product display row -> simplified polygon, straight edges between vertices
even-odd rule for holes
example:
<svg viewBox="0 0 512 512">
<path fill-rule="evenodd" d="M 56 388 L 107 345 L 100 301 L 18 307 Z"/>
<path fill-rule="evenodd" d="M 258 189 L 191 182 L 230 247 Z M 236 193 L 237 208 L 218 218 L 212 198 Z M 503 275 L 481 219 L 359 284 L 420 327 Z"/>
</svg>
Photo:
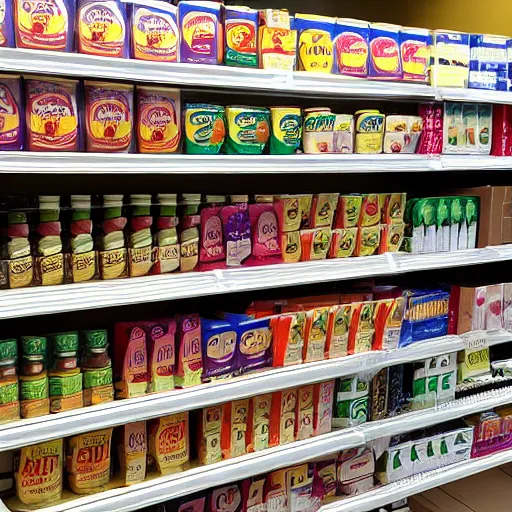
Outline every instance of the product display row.
<svg viewBox="0 0 512 512">
<path fill-rule="evenodd" d="M 207 196 L 202 204 L 201 194 L 184 194 L 178 206 L 177 194 L 158 194 L 154 203 L 151 195 L 133 193 L 125 205 L 124 195 L 105 195 L 93 202 L 91 196 L 74 194 L 62 209 L 60 196 L 18 197 L 5 198 L 0 216 L 2 231 L 0 242 L 0 287 L 16 288 L 33 285 L 55 285 L 64 283 L 168 273 L 178 269 L 182 272 L 285 262 L 290 263 L 402 251 L 419 253 L 453 251 L 476 247 L 480 199 L 476 196 L 451 196 L 407 201 L 404 193 L 349 195 L 327 193 L 311 195 L 257 195 L 250 205 L 248 195 L 232 195 L 228 204 L 225 196 Z"/>
<path fill-rule="evenodd" d="M 14 0 L 8 4 L 0 28 L 0 46 L 72 52 L 119 58 L 132 58 L 153 61 L 226 65 L 290 71 L 297 70 L 319 73 L 333 73 L 373 79 L 418 81 L 440 86 L 466 87 L 506 91 L 510 89 L 512 40 L 506 37 L 406 27 L 383 23 L 371 23 L 359 20 L 303 14 L 290 15 L 287 10 L 271 9 L 258 10 L 239 6 L 224 6 L 222 2 L 180 0 L 177 7 L 159 0 L 138 2 L 75 0 L 50 4 L 45 16 L 41 15 L 39 3 Z"/>
</svg>

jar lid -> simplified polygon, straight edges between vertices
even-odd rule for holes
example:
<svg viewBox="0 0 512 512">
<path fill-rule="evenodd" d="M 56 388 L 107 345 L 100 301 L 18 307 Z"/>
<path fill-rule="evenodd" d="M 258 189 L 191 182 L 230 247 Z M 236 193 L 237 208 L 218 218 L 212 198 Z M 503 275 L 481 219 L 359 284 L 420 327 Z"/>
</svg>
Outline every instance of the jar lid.
<svg viewBox="0 0 512 512">
<path fill-rule="evenodd" d="M 313 108 L 310 108 L 304 109 L 304 113 L 306 114 L 311 113 L 317 113 L 315 112 L 322 113 L 332 113 L 330 108 L 324 107 L 317 107 Z"/>
<path fill-rule="evenodd" d="M 255 195 L 255 202 L 258 203 L 273 203 L 274 197 L 273 195 Z"/>
<path fill-rule="evenodd" d="M 85 345 L 87 349 L 94 349 L 98 348 L 103 349 L 107 347 L 108 343 L 108 334 L 106 330 L 89 330 L 84 332 L 85 341 Z"/>
<path fill-rule="evenodd" d="M 23 356 L 36 356 L 34 355 L 42 356 L 46 355 L 47 351 L 47 338 L 39 336 L 22 336 L 21 339 L 21 348 Z"/>
<path fill-rule="evenodd" d="M 177 204 L 177 194 L 158 194 L 157 197 L 159 204 L 166 206 L 176 206 Z"/>
<path fill-rule="evenodd" d="M 220 203 L 225 203 L 226 201 L 226 197 L 221 195 L 207 195 L 206 198 L 206 202 L 209 203 L 217 204 Z"/>
<path fill-rule="evenodd" d="M 188 204 L 200 204 L 201 202 L 201 194 L 182 194 L 182 201 Z"/>
<path fill-rule="evenodd" d="M 52 350 L 54 354 L 57 354 L 61 357 L 70 357 L 63 354 L 70 354 L 70 356 L 76 354 L 79 344 L 79 337 L 78 332 L 74 332 L 64 333 L 55 334 L 51 336 L 52 342 Z"/>
<path fill-rule="evenodd" d="M 59 210 L 60 206 L 60 196 L 39 196 L 39 210 Z"/>
<path fill-rule="evenodd" d="M 101 354 L 107 352 L 108 348 L 108 344 L 104 347 L 87 347 L 86 350 L 87 354 Z"/>
<path fill-rule="evenodd" d="M 124 196 L 122 195 L 110 194 L 108 195 L 104 195 L 103 198 L 103 203 L 104 207 L 109 208 L 118 207 L 123 206 L 123 200 Z"/>
<path fill-rule="evenodd" d="M 149 194 L 131 194 L 130 197 L 130 204 L 133 206 L 151 206 L 151 195 Z"/>
<path fill-rule="evenodd" d="M 6 340 L 0 340 L 0 364 L 6 364 L 5 361 L 12 361 L 10 360 L 16 361 L 17 357 L 17 343 L 16 339 L 8 339 Z"/>
<path fill-rule="evenodd" d="M 248 201 L 248 195 L 229 195 L 231 203 L 247 203 Z"/>
<path fill-rule="evenodd" d="M 91 208 L 91 196 L 89 195 L 71 195 L 71 207 L 74 209 L 78 209 L 87 210 Z"/>
</svg>

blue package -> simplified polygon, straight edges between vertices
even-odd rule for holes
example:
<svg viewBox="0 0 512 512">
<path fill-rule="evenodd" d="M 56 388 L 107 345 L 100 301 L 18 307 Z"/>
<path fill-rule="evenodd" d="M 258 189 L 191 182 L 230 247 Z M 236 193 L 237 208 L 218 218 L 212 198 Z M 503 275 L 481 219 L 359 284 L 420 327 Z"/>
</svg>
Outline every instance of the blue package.
<svg viewBox="0 0 512 512">
<path fill-rule="evenodd" d="M 414 343 L 442 336 L 447 335 L 448 331 L 448 305 L 450 293 L 442 290 L 433 290 L 429 291 L 421 290 L 414 290 L 403 292 L 406 299 L 406 308 L 399 341 L 399 347 L 405 347 Z"/>
<path fill-rule="evenodd" d="M 508 39 L 503 36 L 491 36 L 483 34 L 471 34 L 470 40 L 469 87 L 477 89 L 499 90 L 503 91 L 507 90 L 508 83 L 507 56 L 507 45 Z"/>
<path fill-rule="evenodd" d="M 14 8 L 13 3 L 5 0 L 2 0 L 0 7 L 0 47 L 5 47 L 14 48 L 15 46 L 14 28 L 13 15 L 13 10 Z"/>
<path fill-rule="evenodd" d="M 361 20 L 338 18 L 334 28 L 334 50 L 335 54 L 334 63 L 334 73 L 359 77 L 368 77 L 369 45 L 369 23 Z"/>
<path fill-rule="evenodd" d="M 248 315 L 240 314 L 225 313 L 223 316 L 231 325 L 236 327 L 239 342 L 237 345 L 237 360 L 236 367 L 244 373 L 250 371 L 261 368 L 270 366 L 272 362 L 272 333 L 270 327 L 270 318 L 263 318 L 255 319 Z"/>
<path fill-rule="evenodd" d="M 427 29 L 403 27 L 400 33 L 400 50 L 404 80 L 423 82 L 427 82 L 430 64 L 430 55 L 432 43 L 432 37 L 430 31 Z"/>
<path fill-rule="evenodd" d="M 203 379 L 208 380 L 212 378 L 232 375 L 237 369 L 236 364 L 237 342 L 237 334 L 236 330 L 229 321 L 223 320 L 215 320 L 201 319 L 202 352 L 203 356 Z"/>
<path fill-rule="evenodd" d="M 369 78 L 390 79 L 402 79 L 402 68 L 400 54 L 400 26 L 396 25 L 381 23 L 372 23 L 370 26 L 370 47 Z"/>
</svg>

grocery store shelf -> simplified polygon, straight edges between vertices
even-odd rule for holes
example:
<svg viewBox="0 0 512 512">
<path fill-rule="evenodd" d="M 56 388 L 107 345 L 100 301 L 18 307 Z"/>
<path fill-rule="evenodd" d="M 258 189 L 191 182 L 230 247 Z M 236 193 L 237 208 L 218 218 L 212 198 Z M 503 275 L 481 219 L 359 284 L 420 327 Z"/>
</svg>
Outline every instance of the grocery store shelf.
<svg viewBox="0 0 512 512">
<path fill-rule="evenodd" d="M 364 494 L 341 500 L 322 506 L 319 512 L 366 512 L 423 492 L 430 489 L 482 472 L 512 461 L 512 450 L 507 450 L 489 456 L 462 462 L 404 479 L 398 482 L 377 488 Z"/>
<path fill-rule="evenodd" d="M 512 170 L 512 157 L 501 157 L 485 155 L 441 155 L 438 164 L 441 169 L 447 171 L 466 171 L 489 170 Z"/>
<path fill-rule="evenodd" d="M 494 392 L 483 393 L 470 399 L 457 400 L 440 408 L 406 414 L 400 417 L 333 432 L 328 434 L 228 460 L 212 465 L 199 467 L 173 475 L 151 478 L 142 483 L 128 487 L 113 489 L 52 506 L 38 509 L 43 512 L 126 512 L 178 497 L 296 464 L 351 448 L 363 445 L 370 440 L 436 424 L 447 419 L 458 418 L 476 411 L 481 411 L 512 401 L 512 387 Z M 338 509 L 325 507 L 325 512 L 344 511 L 354 512 L 368 510 L 374 507 L 373 502 L 369 508 L 346 508 L 347 500 L 334 505 L 345 507 Z M 367 495 L 363 495 L 349 501 L 357 506 L 360 500 L 368 500 Z M 384 491 L 380 488 L 368 495 L 371 501 L 373 493 Z M 388 499 L 389 493 L 383 498 L 379 493 L 375 499 Z M 453 468 L 443 468 L 444 473 Z M 445 409 L 450 411 L 449 415 L 445 413 Z"/>
<path fill-rule="evenodd" d="M 160 155 L 56 152 L 43 153 L 4 151 L 0 163 L 0 173 L 33 174 L 75 174 L 79 173 L 110 174 L 265 174 L 293 173 L 297 174 L 320 173 L 342 173 L 409 172 L 419 172 L 441 170 L 439 157 L 432 157 L 424 155 L 403 155 L 389 154 L 375 155 L 353 154 L 344 155 L 336 154 L 306 155 L 189 155 L 182 154 Z"/>
<path fill-rule="evenodd" d="M 444 253 L 422 254 L 404 254 L 394 253 L 365 257 L 341 259 L 229 269 L 218 269 L 213 271 L 172 274 L 106 281 L 97 281 L 56 286 L 33 287 L 0 291 L 0 320 L 4 319 L 98 308 L 186 298 L 234 292 L 352 279 L 416 271 L 512 260 L 512 245 L 500 246 Z"/>
<path fill-rule="evenodd" d="M 233 400 L 350 375 L 363 371 L 375 371 L 387 366 L 420 360 L 464 349 L 464 341 L 458 336 L 445 336 L 395 350 L 370 352 L 335 359 L 283 368 L 276 368 L 222 382 L 206 384 L 186 389 L 149 395 L 31 419 L 27 419 L 0 425 L 0 452 L 93 430 L 120 425 L 133 421 L 140 421 L 169 414 L 196 409 Z M 473 413 L 472 405 L 478 409 L 480 402 L 486 398 L 482 393 L 477 401 L 457 402 L 459 409 L 452 407 L 448 410 L 417 412 L 395 419 L 368 425 L 372 440 L 377 435 L 383 436 L 390 429 L 402 429 L 409 430 L 431 424 L 432 415 L 437 414 L 441 421 L 450 417 L 462 407 L 461 415 Z M 502 331 L 487 334 L 488 344 L 493 345 L 512 341 L 512 333 Z M 499 391 L 488 398 L 492 404 L 512 402 L 512 396 Z"/>
<path fill-rule="evenodd" d="M 451 87 L 439 87 L 435 89 L 436 91 L 436 99 L 444 101 L 458 101 L 477 102 L 499 104 L 512 104 L 512 92 L 475 89 L 470 89 Z"/>
</svg>

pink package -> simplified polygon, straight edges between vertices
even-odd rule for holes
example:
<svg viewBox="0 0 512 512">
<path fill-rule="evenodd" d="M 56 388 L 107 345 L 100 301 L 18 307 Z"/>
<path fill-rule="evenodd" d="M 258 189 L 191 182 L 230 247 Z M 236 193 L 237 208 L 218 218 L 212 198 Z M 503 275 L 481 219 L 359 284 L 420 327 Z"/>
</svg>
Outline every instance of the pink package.
<svg viewBox="0 0 512 512">
<path fill-rule="evenodd" d="M 422 118 L 423 125 L 423 129 L 420 140 L 416 152 L 420 154 L 441 154 L 443 145 L 443 107 L 441 103 L 429 103 L 420 105 L 419 110 L 419 114 Z"/>
<path fill-rule="evenodd" d="M 265 492 L 266 476 L 264 475 L 258 475 L 260 476 L 250 477 L 242 482 L 242 512 L 260 512 L 267 509 L 266 506 Z"/>
<path fill-rule="evenodd" d="M 268 263 L 281 261 L 281 252 L 279 232 L 279 225 L 276 212 L 271 200 L 270 202 L 263 202 L 249 205 L 249 216 L 251 225 L 252 239 L 252 254 L 251 263 L 265 262 Z"/>
<path fill-rule="evenodd" d="M 201 384 L 203 369 L 201 343 L 201 324 L 199 314 L 191 314 L 178 317 L 177 335 L 175 341 L 175 351 L 177 358 L 175 376 L 175 383 L 176 387 L 183 388 Z"/>
<path fill-rule="evenodd" d="M 208 207 L 202 209 L 200 213 L 201 223 L 201 232 L 200 255 L 199 259 L 202 270 L 208 270 L 218 268 L 222 268 L 225 266 L 226 254 L 224 245 L 223 228 L 221 216 L 221 201 L 216 202 L 217 196 L 215 196 Z"/>
</svg>

